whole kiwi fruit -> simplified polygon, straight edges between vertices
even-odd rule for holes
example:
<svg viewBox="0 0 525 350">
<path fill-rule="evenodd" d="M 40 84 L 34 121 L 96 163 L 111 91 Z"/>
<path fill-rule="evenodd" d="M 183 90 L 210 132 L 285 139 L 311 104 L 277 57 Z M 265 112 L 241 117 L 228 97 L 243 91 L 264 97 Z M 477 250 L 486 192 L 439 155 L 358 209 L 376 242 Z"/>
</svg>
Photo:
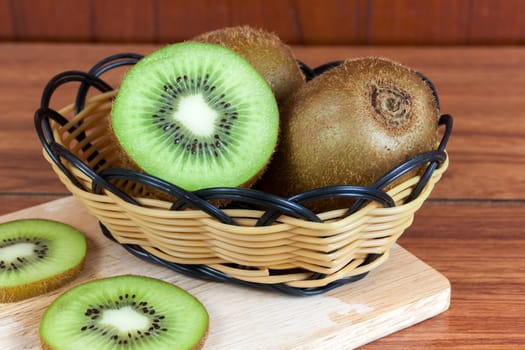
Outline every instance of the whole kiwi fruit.
<svg viewBox="0 0 525 350">
<path fill-rule="evenodd" d="M 236 26 L 223 28 L 208 32 L 195 37 L 190 40 L 195 41 L 218 44 L 228 48 L 234 51 L 246 59 L 266 80 L 270 86 L 279 104 L 294 91 L 305 83 L 305 79 L 290 47 L 283 42 L 277 35 L 266 30 L 249 26 Z"/>
<path fill-rule="evenodd" d="M 280 145 L 269 168 L 262 181 L 260 187 L 266 191 L 287 197 L 312 189 L 332 185 L 354 185 L 369 186 L 394 167 L 420 153 L 435 148 L 437 142 L 438 106 L 432 90 L 415 70 L 388 59 L 377 57 L 364 57 L 349 60 L 321 74 L 308 82 L 287 100 L 281 109 L 281 128 Z M 326 210 L 340 208 L 349 205 L 350 201 L 328 200 L 309 205 L 314 210 Z"/>
</svg>

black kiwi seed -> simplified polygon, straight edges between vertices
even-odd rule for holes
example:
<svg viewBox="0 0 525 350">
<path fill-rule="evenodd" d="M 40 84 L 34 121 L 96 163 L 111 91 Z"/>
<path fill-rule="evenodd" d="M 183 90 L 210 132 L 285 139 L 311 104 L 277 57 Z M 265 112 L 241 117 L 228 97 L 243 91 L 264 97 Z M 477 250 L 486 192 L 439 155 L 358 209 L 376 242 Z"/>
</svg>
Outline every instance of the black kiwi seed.
<svg viewBox="0 0 525 350">
<path fill-rule="evenodd" d="M 156 312 L 154 308 L 147 308 L 148 302 L 146 301 L 135 302 L 136 295 L 132 294 L 130 299 L 129 293 L 124 295 L 119 295 L 116 301 L 107 303 L 104 305 L 89 305 L 84 314 L 86 317 L 85 324 L 80 327 L 80 331 L 84 332 L 88 330 L 93 331 L 98 331 L 101 336 L 106 336 L 111 340 L 119 344 L 128 344 L 128 339 L 135 341 L 141 339 L 141 338 L 151 336 L 159 333 L 168 331 L 168 328 L 162 326 L 162 322 L 165 318 L 165 316 Z M 105 310 L 114 309 L 130 306 L 133 310 L 138 311 L 150 318 L 151 325 L 146 333 L 138 330 L 121 334 L 115 330 L 102 324 L 98 323 L 101 313 Z"/>
<path fill-rule="evenodd" d="M 15 238 L 3 239 L 0 245 L 0 249 L 15 245 L 19 243 L 31 243 L 37 246 L 33 251 L 34 255 L 29 257 L 17 257 L 7 265 L 6 265 L 4 261 L 0 261 L 0 269 L 7 271 L 12 271 L 17 270 L 23 266 L 27 264 L 33 263 L 39 259 L 44 259 L 47 255 L 49 249 L 47 241 L 34 237 L 27 237 L 22 236 Z"/>
</svg>

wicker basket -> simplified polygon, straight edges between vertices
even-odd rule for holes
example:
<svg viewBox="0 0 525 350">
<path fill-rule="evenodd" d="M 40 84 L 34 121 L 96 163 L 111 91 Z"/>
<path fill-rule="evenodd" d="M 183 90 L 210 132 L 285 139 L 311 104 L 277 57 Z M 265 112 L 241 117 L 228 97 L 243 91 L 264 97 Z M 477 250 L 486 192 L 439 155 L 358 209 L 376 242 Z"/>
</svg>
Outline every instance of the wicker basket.
<svg viewBox="0 0 525 350">
<path fill-rule="evenodd" d="M 87 72 L 72 71 L 60 73 L 50 81 L 43 93 L 41 107 L 35 114 L 35 125 L 44 150 L 44 155 L 69 191 L 86 206 L 89 212 L 99 220 L 103 233 L 139 257 L 196 277 L 269 288 L 297 295 L 317 294 L 359 279 L 388 259 L 389 249 L 411 223 L 414 216 L 447 168 L 448 160 L 445 148 L 452 128 L 452 118 L 445 114 L 439 122 L 445 125 L 442 141 L 437 149 L 417 156 L 393 169 L 371 187 L 337 186 L 314 190 L 286 199 L 249 189 L 220 188 L 189 192 L 149 175 L 115 167 L 117 156 L 112 140 L 107 136 L 106 123 L 116 91 L 100 79 L 100 75 L 114 68 L 135 63 L 142 56 L 133 54 L 119 54 L 103 60 Z M 306 201 L 335 196 L 356 197 L 354 207 L 315 214 L 300 204 Z M 74 103 L 57 111 L 49 108 L 51 97 L 59 86 L 71 82 L 81 83 Z M 300 64 L 308 79 L 338 62 L 312 69 Z M 216 198 L 228 198 L 232 203 L 224 210 L 211 204 Z M 149 194 L 162 191 L 176 199 L 172 202 L 154 198 Z M 402 176 L 416 168 L 421 168 L 420 175 L 407 178 Z M 89 88 L 95 88 L 100 92 L 87 98 Z M 396 187 L 389 186 L 396 179 Z M 429 80 L 421 76 L 434 89 Z"/>
</svg>

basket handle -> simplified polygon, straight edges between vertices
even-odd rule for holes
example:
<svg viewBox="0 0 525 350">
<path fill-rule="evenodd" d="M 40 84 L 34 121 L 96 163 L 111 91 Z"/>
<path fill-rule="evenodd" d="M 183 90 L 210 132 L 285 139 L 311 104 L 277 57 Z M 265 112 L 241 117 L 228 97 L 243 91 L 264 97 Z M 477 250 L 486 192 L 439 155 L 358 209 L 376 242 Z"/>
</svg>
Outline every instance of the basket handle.
<svg viewBox="0 0 525 350">
<path fill-rule="evenodd" d="M 50 122 L 52 120 L 62 126 L 66 125 L 69 121 L 60 114 L 49 107 L 53 95 L 60 86 L 70 82 L 80 82 L 80 85 L 75 103 L 75 115 L 83 109 L 88 91 L 90 87 L 94 87 L 103 92 L 114 90 L 109 84 L 99 78 L 99 76 L 112 69 L 125 65 L 131 65 L 136 63 L 143 55 L 131 53 L 120 53 L 103 59 L 93 66 L 87 73 L 82 71 L 65 71 L 54 76 L 46 85 L 43 91 L 41 99 L 40 108 L 35 112 L 34 121 L 36 130 L 39 138 L 45 151 L 53 161 L 74 185 L 82 189 L 83 187 L 79 181 L 70 172 L 60 159 L 61 156 L 67 159 L 83 172 L 88 177 L 100 183 L 104 183 L 104 179 L 99 179 L 95 172 L 94 172 L 82 163 L 78 158 L 62 147 L 55 141 Z M 85 133 L 81 132 L 77 137 L 77 141 L 82 141 L 85 137 Z M 109 185 L 104 187 L 108 187 L 112 192 L 116 190 L 113 186 Z M 131 197 L 121 194 L 125 199 L 131 201 Z M 74 131 L 75 125 L 68 130 L 70 132 Z"/>
<path fill-rule="evenodd" d="M 96 63 L 88 72 L 89 75 L 95 77 L 99 77 L 105 73 L 113 69 L 123 66 L 136 64 L 143 56 L 139 54 L 133 53 L 119 53 L 105 58 Z M 75 105 L 75 109 L 74 113 L 77 114 L 83 110 L 85 103 L 87 95 L 89 89 L 92 85 L 87 82 L 83 81 L 80 86 L 76 96 Z"/>
<path fill-rule="evenodd" d="M 60 170 L 64 173 L 73 184 L 79 188 L 83 188 L 83 186 L 61 161 L 59 155 L 54 150 L 54 145 L 57 145 L 52 132 L 49 120 L 52 120 L 63 126 L 68 122 L 61 114 L 47 107 L 41 107 L 35 112 L 34 121 L 36 132 L 46 153 Z"/>
<path fill-rule="evenodd" d="M 84 72 L 78 71 L 67 71 L 55 75 L 46 85 L 43 91 L 41 99 L 40 108 L 35 112 L 34 119 L 34 124 L 39 138 L 45 151 L 51 159 L 72 182 L 74 185 L 82 189 L 82 184 L 76 179 L 62 162 L 58 154 L 54 150 L 57 144 L 55 140 L 50 122 L 52 120 L 62 126 L 66 125 L 68 120 L 60 114 L 49 107 L 52 96 L 58 87 L 70 82 L 85 82 L 95 87 L 103 92 L 110 91 L 111 87 L 106 83 L 100 79 Z M 69 131 L 74 130 L 74 125 Z"/>
</svg>

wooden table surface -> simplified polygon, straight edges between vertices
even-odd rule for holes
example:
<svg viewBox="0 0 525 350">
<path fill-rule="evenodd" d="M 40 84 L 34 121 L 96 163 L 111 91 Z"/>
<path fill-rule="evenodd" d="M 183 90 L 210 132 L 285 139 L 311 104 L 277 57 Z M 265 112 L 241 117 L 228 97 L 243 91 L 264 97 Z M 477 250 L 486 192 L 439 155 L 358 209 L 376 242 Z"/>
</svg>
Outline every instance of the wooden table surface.
<svg viewBox="0 0 525 350">
<path fill-rule="evenodd" d="M 367 345 L 363 349 L 449 348 L 480 349 L 510 349 L 525 346 L 525 175 L 525 47 L 293 47 L 298 58 L 312 67 L 333 60 L 369 55 L 385 56 L 400 61 L 425 73 L 436 84 L 442 105 L 442 112 L 453 115 L 455 122 L 453 134 L 447 148 L 451 164 L 429 199 L 417 213 L 413 224 L 398 241 L 402 246 L 445 275 L 452 284 L 452 297 L 450 309 L 441 315 Z M 69 195 L 43 158 L 33 125 L 33 114 L 38 107 L 43 87 L 54 74 L 67 70 L 87 70 L 101 58 L 119 52 L 147 53 L 157 47 L 150 45 L 116 45 L 24 44 L 0 43 L 0 215 Z M 73 100 L 70 91 L 65 87 L 51 102 L 56 109 Z M 111 77 L 118 83 L 119 76 Z"/>
</svg>

